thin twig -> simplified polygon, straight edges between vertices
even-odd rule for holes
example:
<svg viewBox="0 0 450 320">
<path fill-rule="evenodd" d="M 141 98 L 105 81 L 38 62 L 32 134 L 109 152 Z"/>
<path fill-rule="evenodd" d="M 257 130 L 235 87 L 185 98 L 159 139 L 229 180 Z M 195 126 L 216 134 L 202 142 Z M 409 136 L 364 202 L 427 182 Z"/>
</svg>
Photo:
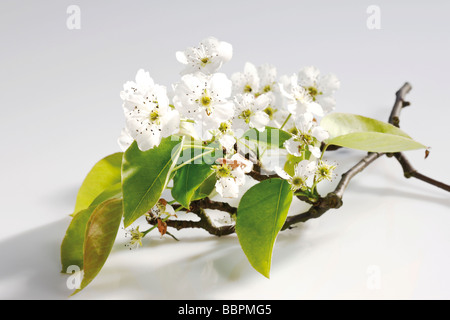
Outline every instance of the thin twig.
<svg viewBox="0 0 450 320">
<path fill-rule="evenodd" d="M 403 169 L 404 175 L 407 179 L 413 177 L 442 189 L 446 191 L 450 192 L 450 185 L 444 183 L 431 178 L 422 174 L 415 169 L 411 164 L 407 158 L 403 153 L 399 152 L 400 153 L 394 153 L 393 155 L 398 161 Z M 397 127 L 400 127 L 400 114 L 403 108 L 409 106 L 410 104 L 405 98 L 406 94 L 409 93 L 412 88 L 409 83 L 405 83 L 396 93 L 396 100 L 393 109 L 389 118 L 389 123 L 390 123 Z"/>
</svg>

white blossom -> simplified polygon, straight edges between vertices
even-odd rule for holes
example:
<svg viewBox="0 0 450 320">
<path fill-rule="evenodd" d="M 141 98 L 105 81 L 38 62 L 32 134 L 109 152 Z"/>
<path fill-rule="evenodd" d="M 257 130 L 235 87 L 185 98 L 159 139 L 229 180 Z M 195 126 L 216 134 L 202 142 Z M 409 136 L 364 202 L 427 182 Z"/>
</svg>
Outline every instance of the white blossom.
<svg viewBox="0 0 450 320">
<path fill-rule="evenodd" d="M 289 182 L 293 191 L 301 190 L 305 191 L 308 187 L 308 183 L 309 179 L 315 175 L 316 171 L 317 164 L 315 161 L 301 160 L 294 168 L 294 175 L 290 175 L 285 171 L 279 167 L 275 167 L 275 172 L 282 178 Z"/>
<path fill-rule="evenodd" d="M 303 152 L 307 150 L 314 156 L 318 159 L 321 155 L 320 145 L 322 141 L 326 140 L 329 136 L 328 132 L 316 124 L 313 117 L 311 113 L 306 113 L 296 118 L 295 123 L 295 131 L 291 131 L 293 137 L 285 142 L 284 145 L 287 151 L 294 156 L 301 157 Z"/>
<path fill-rule="evenodd" d="M 302 87 L 306 89 L 314 101 L 318 103 L 323 109 L 327 113 L 328 113 L 335 109 L 336 102 L 334 98 L 334 94 L 336 90 L 340 88 L 340 83 L 338 79 L 334 74 L 330 74 L 323 76 L 320 75 L 320 71 L 315 67 L 311 66 L 303 69 L 299 72 L 298 77 L 298 82 Z"/>
<path fill-rule="evenodd" d="M 200 42 L 200 44 L 196 47 L 189 47 L 183 52 L 179 51 L 175 54 L 178 61 L 186 66 L 182 73 L 185 74 L 200 72 L 207 74 L 212 74 L 218 70 L 223 64 L 231 59 L 233 50 L 231 44 L 217 39 L 213 37 L 209 37 Z"/>
<path fill-rule="evenodd" d="M 235 154 L 229 159 L 218 159 L 217 161 L 219 165 L 214 166 L 216 173 L 217 180 L 215 186 L 216 190 L 222 197 L 227 198 L 237 198 L 239 195 L 239 188 L 245 184 L 245 174 L 250 172 L 253 167 L 253 163 L 245 158 L 239 154 Z"/>
<path fill-rule="evenodd" d="M 336 169 L 336 164 L 331 164 L 326 161 L 320 160 L 317 166 L 316 174 L 318 181 L 319 182 L 323 180 L 325 180 L 332 181 L 335 176 L 334 170 Z"/>
<path fill-rule="evenodd" d="M 233 94 L 241 94 L 248 93 L 255 94 L 259 92 L 260 84 L 260 80 L 257 68 L 254 64 L 247 62 L 244 67 L 244 72 L 237 72 L 232 75 L 231 78 L 233 85 Z"/>
<path fill-rule="evenodd" d="M 234 147 L 236 143 L 236 138 L 233 130 L 232 129 L 232 125 L 231 121 L 227 121 L 222 123 L 221 123 L 218 129 L 211 132 L 211 135 L 215 137 L 226 150 L 227 154 L 231 154 L 235 152 Z"/>
<path fill-rule="evenodd" d="M 280 86 L 277 80 L 277 72 L 275 67 L 269 64 L 265 64 L 258 67 L 251 63 L 247 62 L 244 67 L 244 72 L 237 72 L 232 75 L 231 79 L 233 83 L 233 95 L 246 94 L 253 94 L 256 98 L 262 95 L 269 99 L 269 103 L 264 110 L 270 118 L 271 126 L 279 128 L 283 122 L 282 118 L 284 117 L 283 106 L 283 98 L 281 94 Z"/>
<path fill-rule="evenodd" d="M 179 128 L 179 124 L 180 120 L 178 112 L 170 107 L 166 89 L 165 87 L 155 84 L 149 73 L 141 69 L 136 76 L 136 82 L 129 81 L 124 85 L 124 89 L 121 93 L 121 97 L 124 101 L 123 105 L 126 119 L 126 128 L 124 134 L 121 138 L 126 140 L 126 134 L 129 134 L 137 143 L 140 150 L 145 151 L 159 145 L 163 137 L 167 137 L 175 133 Z"/>
<path fill-rule="evenodd" d="M 256 98 L 251 94 L 239 94 L 235 96 L 235 116 L 233 120 L 233 129 L 238 130 L 246 131 L 250 128 L 254 128 L 261 132 L 264 131 L 266 126 L 269 122 L 270 118 L 264 110 L 268 107 L 270 103 L 270 99 L 265 95 L 261 95 Z"/>
<path fill-rule="evenodd" d="M 220 124 L 227 121 L 233 117 L 234 113 L 234 103 L 228 99 L 231 94 L 231 81 L 227 78 L 225 74 L 217 73 L 209 76 L 199 73 L 195 74 L 188 74 L 182 77 L 180 83 L 176 86 L 173 100 L 175 107 L 183 117 L 193 120 L 200 126 L 201 136 L 204 137 L 208 134 L 210 130 L 215 130 L 219 128 Z"/>
<path fill-rule="evenodd" d="M 298 80 L 298 76 L 295 74 L 290 77 L 285 76 L 281 78 L 282 86 L 283 93 L 286 99 L 287 108 L 292 115 L 298 116 L 306 113 L 310 113 L 319 116 L 323 116 L 324 114 L 323 110 L 320 104 L 314 101 L 313 97 L 310 94 L 304 87 L 299 84 Z"/>
</svg>

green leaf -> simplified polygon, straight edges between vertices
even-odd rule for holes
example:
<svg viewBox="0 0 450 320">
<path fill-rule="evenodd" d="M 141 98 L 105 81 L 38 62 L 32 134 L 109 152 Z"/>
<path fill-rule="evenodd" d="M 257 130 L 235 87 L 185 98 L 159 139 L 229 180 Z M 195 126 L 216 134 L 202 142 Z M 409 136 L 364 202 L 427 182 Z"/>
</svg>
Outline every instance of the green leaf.
<svg viewBox="0 0 450 320">
<path fill-rule="evenodd" d="M 330 137 L 326 142 L 327 145 L 335 145 L 360 150 L 372 152 L 398 152 L 426 148 L 424 145 L 415 141 L 403 131 L 396 127 L 388 123 L 357 115 L 341 113 L 334 113 L 328 115 L 323 118 L 320 125 L 329 132 Z"/>
<path fill-rule="evenodd" d="M 288 132 L 275 128 L 270 127 L 266 127 L 266 128 L 263 132 L 259 132 L 257 129 L 250 129 L 244 134 L 243 138 L 247 140 L 255 143 L 260 148 L 268 149 L 279 148 L 284 148 L 283 143 L 293 137 Z"/>
<path fill-rule="evenodd" d="M 112 199 L 104 202 L 95 209 L 88 222 L 85 235 L 83 255 L 84 269 L 83 267 L 84 275 L 80 288 L 73 293 L 75 294 L 85 288 L 95 278 L 102 268 L 108 257 L 113 247 L 122 218 L 122 200 L 118 199 Z"/>
<path fill-rule="evenodd" d="M 215 186 L 217 179 L 215 174 L 211 174 L 200 186 L 194 193 L 191 200 L 192 201 L 203 199 L 207 197 L 213 197 L 215 193 Z"/>
<path fill-rule="evenodd" d="M 124 224 L 126 228 L 137 219 L 149 211 L 158 201 L 169 180 L 171 172 L 180 154 L 182 147 L 182 140 L 175 136 L 162 139 L 159 146 L 144 152 L 140 150 L 135 141 L 125 153 L 122 166 L 122 187 L 124 207 Z"/>
<path fill-rule="evenodd" d="M 61 253 L 62 273 L 66 273 L 69 267 L 74 265 L 79 267 L 81 271 L 83 268 L 83 252 L 86 229 L 89 220 L 96 207 L 92 206 L 88 208 L 80 211 L 74 217 L 71 222 L 67 230 L 61 246 Z"/>
<path fill-rule="evenodd" d="M 240 244 L 249 261 L 254 268 L 269 279 L 273 248 L 276 238 L 278 234 L 285 222 L 293 196 L 289 183 L 283 179 L 272 179 L 266 180 L 254 186 L 245 193 L 241 200 L 237 211 L 236 232 L 238 236 Z"/>
<path fill-rule="evenodd" d="M 369 132 L 365 133 L 354 133 L 332 139 L 327 141 L 328 144 L 333 145 L 371 152 L 390 153 L 398 152 L 421 149 L 426 149 L 427 147 L 411 139 L 400 136 L 390 134 L 373 132 Z"/>
<path fill-rule="evenodd" d="M 103 202 L 110 199 L 117 199 L 122 198 L 122 187 L 121 183 L 117 183 L 117 184 L 111 186 L 107 188 L 99 195 L 93 200 L 89 208 L 94 206 L 94 208 Z M 87 209 L 84 209 L 78 212 L 74 212 L 71 216 L 74 217 L 85 210 Z"/>
<path fill-rule="evenodd" d="M 74 213 L 80 211 L 89 207 L 96 197 L 100 195 L 104 190 L 116 184 L 121 182 L 121 168 L 123 153 L 116 153 L 106 157 L 95 164 L 86 177 L 81 186 L 78 193 Z"/>
<path fill-rule="evenodd" d="M 284 167 L 284 171 L 290 175 L 290 176 L 294 176 L 295 174 L 295 166 L 300 162 L 303 160 L 309 160 L 311 156 L 311 152 L 308 151 L 310 150 L 305 150 L 300 158 L 290 154 L 287 155 L 286 160 Z"/>
<path fill-rule="evenodd" d="M 213 170 L 212 170 L 210 165 L 206 164 L 187 164 L 179 169 L 176 174 L 173 180 L 173 187 L 171 193 L 174 199 L 186 208 L 189 208 L 190 202 L 191 202 L 196 190 L 200 187 L 205 180 L 213 174 Z"/>
</svg>

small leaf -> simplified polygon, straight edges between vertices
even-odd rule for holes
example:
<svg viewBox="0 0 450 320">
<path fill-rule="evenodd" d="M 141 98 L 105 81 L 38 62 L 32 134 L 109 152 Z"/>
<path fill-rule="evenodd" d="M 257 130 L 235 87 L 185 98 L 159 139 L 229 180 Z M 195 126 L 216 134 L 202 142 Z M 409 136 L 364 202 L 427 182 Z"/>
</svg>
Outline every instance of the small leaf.
<svg viewBox="0 0 450 320">
<path fill-rule="evenodd" d="M 135 141 L 125 153 L 122 166 L 122 187 L 124 207 L 124 224 L 126 228 L 137 219 L 149 211 L 158 201 L 169 180 L 173 168 L 176 163 L 182 148 L 182 140 L 176 137 L 163 138 L 159 146 L 144 152 L 140 151 Z"/>
<path fill-rule="evenodd" d="M 210 165 L 204 164 L 188 164 L 179 169 L 176 174 L 173 180 L 173 186 L 171 194 L 172 194 L 173 198 L 186 208 L 189 208 L 190 202 L 191 202 L 196 190 L 200 187 L 205 180 L 213 174 L 213 170 L 212 170 Z"/>
<path fill-rule="evenodd" d="M 73 293 L 75 294 L 85 288 L 95 278 L 102 268 L 108 257 L 113 247 L 122 218 L 122 200 L 118 199 L 112 199 L 104 202 L 95 209 L 90 218 L 87 225 L 84 243 L 83 258 L 84 270 L 84 276 L 80 288 Z"/>
<path fill-rule="evenodd" d="M 111 186 L 121 182 L 121 168 L 123 153 L 116 153 L 106 157 L 95 164 L 86 177 L 81 186 L 78 193 L 74 213 L 89 207 L 94 199 L 102 193 L 103 191 Z"/>
<path fill-rule="evenodd" d="M 328 145 L 335 145 L 360 150 L 372 152 L 398 152 L 426 148 L 425 146 L 413 140 L 410 136 L 400 129 L 388 123 L 373 119 L 357 115 L 341 113 L 333 113 L 324 117 L 321 122 L 320 126 L 329 132 L 330 136 L 326 143 Z"/>
<path fill-rule="evenodd" d="M 270 127 L 266 127 L 266 128 L 263 132 L 259 132 L 259 131 L 255 129 L 251 129 L 246 132 L 243 137 L 245 139 L 253 142 L 260 148 L 268 149 L 277 148 L 284 148 L 283 143 L 293 137 L 289 133 L 279 129 Z"/>
<path fill-rule="evenodd" d="M 245 193 L 241 200 L 237 211 L 236 232 L 238 236 L 240 244 L 249 261 L 254 268 L 269 279 L 273 248 L 276 238 L 278 234 L 285 222 L 293 196 L 289 183 L 283 179 L 272 179 L 266 180 L 254 186 Z"/>
</svg>

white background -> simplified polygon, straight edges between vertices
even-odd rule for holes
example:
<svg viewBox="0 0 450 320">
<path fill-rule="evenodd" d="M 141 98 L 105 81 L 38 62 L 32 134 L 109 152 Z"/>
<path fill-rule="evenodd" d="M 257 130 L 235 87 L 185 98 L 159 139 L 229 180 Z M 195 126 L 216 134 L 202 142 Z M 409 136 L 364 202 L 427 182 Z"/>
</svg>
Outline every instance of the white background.
<svg viewBox="0 0 450 320">
<path fill-rule="evenodd" d="M 0 131 L 1 143 L 0 226 L 0 299 L 67 299 L 71 291 L 66 288 L 66 277 L 60 274 L 59 249 L 72 212 L 78 187 L 93 164 L 106 155 L 119 151 L 116 141 L 124 122 L 119 95 L 123 82 L 132 79 L 139 68 L 148 69 L 156 82 L 168 86 L 179 79 L 180 66 L 175 59 L 175 51 L 197 44 L 203 38 L 212 35 L 234 44 L 234 57 L 222 70 L 228 74 L 242 70 L 245 62 L 250 61 L 257 65 L 268 62 L 277 66 L 279 75 L 296 73 L 302 66 L 315 65 L 325 73 L 334 72 L 343 83 L 337 95 L 337 110 L 387 120 L 397 90 L 408 80 L 414 87 L 408 98 L 413 104 L 402 113 L 401 127 L 416 139 L 432 148 L 430 157 L 425 161 L 423 151 L 407 153 L 415 167 L 423 173 L 449 183 L 449 88 L 450 26 L 448 1 L 240 1 L 22 1 L 2 0 L 0 7 Z M 450 231 L 450 199 L 448 193 L 413 179 L 404 179 L 399 164 L 393 159 L 381 158 L 354 180 L 345 194 L 343 207 L 280 235 L 276 244 L 270 281 L 253 270 L 241 251 L 236 237 L 215 238 L 202 231 L 187 230 L 175 233 L 181 242 L 152 235 L 140 250 L 127 251 L 121 234 L 106 265 L 94 282 L 74 299 L 349 299 L 450 299 Z M 342 173 L 363 156 L 362 152 L 342 151 L 332 155 L 339 163 Z M 66 27 L 67 7 L 72 4 L 81 7 L 81 30 L 70 30 Z M 369 30 L 366 25 L 368 6 L 374 4 L 381 8 L 381 30 Z M 292 213 L 302 211 L 300 203 L 292 206 Z"/>
</svg>

